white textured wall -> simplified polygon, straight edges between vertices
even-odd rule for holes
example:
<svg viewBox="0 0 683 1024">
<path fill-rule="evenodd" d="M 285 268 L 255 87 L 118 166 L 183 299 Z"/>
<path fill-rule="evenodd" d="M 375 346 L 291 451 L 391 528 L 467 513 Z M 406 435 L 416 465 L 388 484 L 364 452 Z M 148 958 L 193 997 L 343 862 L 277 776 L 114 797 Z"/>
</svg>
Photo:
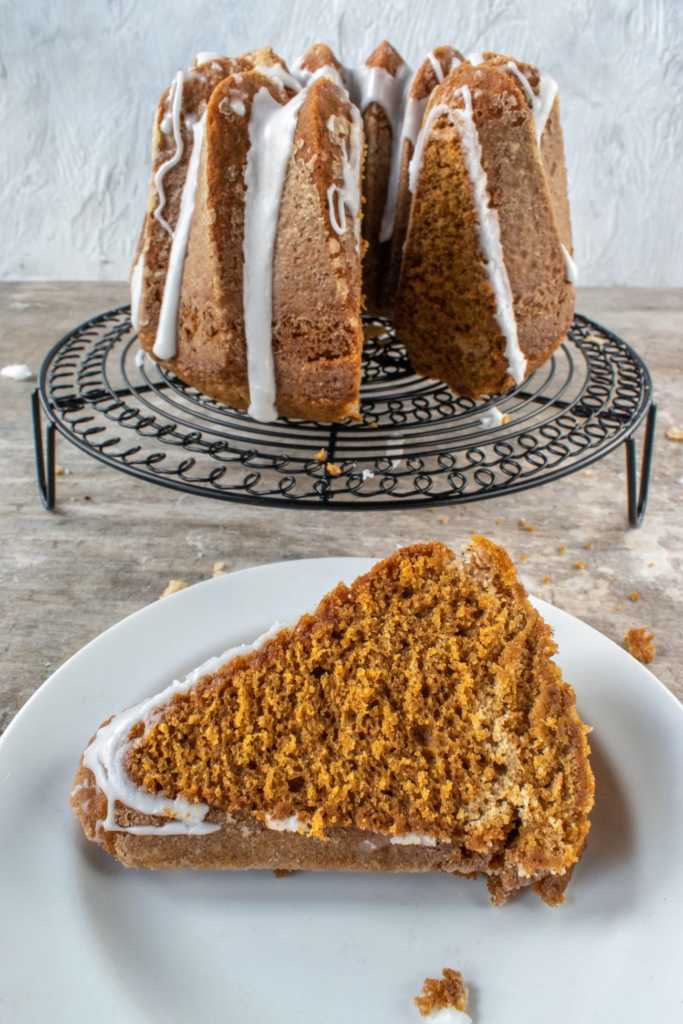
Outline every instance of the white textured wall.
<svg viewBox="0 0 683 1024">
<path fill-rule="evenodd" d="M 450 42 L 465 51 L 490 47 L 539 64 L 559 81 L 568 156 L 575 237 L 582 284 L 683 286 L 683 0 L 366 0 L 72 0 L 0 0 L 0 278 L 59 278 L 118 279 L 125 276 L 145 201 L 151 120 L 156 98 L 178 67 L 187 66 L 196 50 L 218 50 L 231 54 L 269 43 L 290 60 L 313 41 L 327 40 L 346 63 L 358 62 L 386 35 L 412 65 L 433 45 Z"/>
</svg>

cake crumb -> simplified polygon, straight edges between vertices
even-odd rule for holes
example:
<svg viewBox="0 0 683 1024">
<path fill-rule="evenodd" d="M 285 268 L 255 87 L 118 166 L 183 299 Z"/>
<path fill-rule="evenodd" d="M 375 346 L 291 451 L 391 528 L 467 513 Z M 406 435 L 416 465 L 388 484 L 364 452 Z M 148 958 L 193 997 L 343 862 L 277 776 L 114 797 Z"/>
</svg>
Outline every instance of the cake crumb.
<svg viewBox="0 0 683 1024">
<path fill-rule="evenodd" d="M 628 599 L 632 602 L 637 602 L 641 597 L 640 592 L 634 590 L 628 594 Z"/>
<path fill-rule="evenodd" d="M 441 515 L 437 516 L 437 521 L 441 524 L 446 525 L 449 521 L 449 519 L 447 515 Z"/>
<path fill-rule="evenodd" d="M 189 585 L 187 581 L 179 579 L 170 579 L 164 591 L 160 596 L 161 599 L 175 593 L 185 588 Z"/>
<path fill-rule="evenodd" d="M 592 542 L 588 542 L 583 545 L 583 546 L 585 550 L 593 550 L 594 546 Z"/>
<path fill-rule="evenodd" d="M 519 529 L 532 533 L 537 531 L 537 527 L 523 518 L 519 519 L 517 524 Z"/>
<path fill-rule="evenodd" d="M 542 581 L 545 584 L 549 584 L 552 580 L 551 576 L 549 575 L 544 575 Z"/>
<path fill-rule="evenodd" d="M 523 563 L 527 562 L 529 559 L 529 555 L 525 553 L 519 556 L 519 561 Z"/>
<path fill-rule="evenodd" d="M 55 476 L 64 476 L 69 472 L 61 465 L 57 464 L 55 467 Z"/>
<path fill-rule="evenodd" d="M 325 467 L 326 471 L 329 476 L 337 477 L 341 475 L 343 471 L 341 467 L 335 463 L 330 462 L 326 462 Z"/>
<path fill-rule="evenodd" d="M 565 554 L 567 549 L 565 545 L 563 544 L 558 547 L 558 552 L 561 556 Z"/>
<path fill-rule="evenodd" d="M 500 517 L 496 517 L 495 522 L 500 525 L 504 523 L 504 517 L 498 516 Z"/>
<path fill-rule="evenodd" d="M 323 462 L 327 459 L 327 452 L 325 448 L 321 448 L 315 453 L 314 453 L 313 457 L 316 461 Z"/>
<path fill-rule="evenodd" d="M 421 994 L 413 999 L 421 1015 L 427 1017 L 443 1009 L 454 1009 L 463 1013 L 467 1010 L 468 998 L 468 992 L 460 972 L 445 966 L 442 971 L 442 979 L 426 978 L 423 984 Z"/>
<path fill-rule="evenodd" d="M 624 638 L 624 644 L 629 653 L 635 658 L 644 664 L 648 664 L 653 661 L 656 653 L 656 648 L 654 642 L 654 633 L 643 627 L 629 629 Z"/>
<path fill-rule="evenodd" d="M 666 435 L 667 439 L 677 442 L 683 442 L 683 428 L 676 427 L 672 427 L 667 430 Z"/>
<path fill-rule="evenodd" d="M 212 572 L 212 576 L 217 576 L 225 573 L 226 567 L 226 563 L 223 561 L 217 561 L 213 563 Z"/>
<path fill-rule="evenodd" d="M 574 564 L 575 569 L 579 570 L 583 570 L 587 569 L 587 564 L 585 561 L 581 560 L 577 560 Z"/>
</svg>

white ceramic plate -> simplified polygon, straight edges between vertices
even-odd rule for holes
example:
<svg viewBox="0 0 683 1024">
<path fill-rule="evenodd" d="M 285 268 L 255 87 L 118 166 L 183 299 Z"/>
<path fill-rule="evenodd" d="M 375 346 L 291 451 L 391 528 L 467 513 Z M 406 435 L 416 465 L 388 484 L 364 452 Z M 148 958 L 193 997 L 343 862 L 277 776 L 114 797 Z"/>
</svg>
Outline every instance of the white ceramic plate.
<svg viewBox="0 0 683 1024">
<path fill-rule="evenodd" d="M 589 845 L 561 909 L 549 909 L 528 892 L 499 910 L 489 905 L 485 884 L 446 876 L 299 874 L 279 880 L 269 873 L 129 873 L 83 838 L 67 804 L 79 753 L 104 717 L 157 691 L 210 655 L 255 637 L 277 620 L 292 621 L 340 579 L 349 581 L 370 566 L 369 560 L 333 558 L 274 564 L 206 581 L 140 611 L 97 638 L 54 674 L 21 711 L 0 742 L 0 1021 L 11 1023 L 191 1024 L 400 1024 L 418 1020 L 411 1001 L 426 976 L 438 976 L 444 965 L 459 968 L 469 983 L 474 1024 L 643 1024 L 644 1020 L 665 1024 L 682 1019 L 680 914 L 683 906 L 683 708 L 637 661 L 592 629 L 542 601 L 534 602 L 554 628 L 566 677 L 575 685 L 582 717 L 595 726 L 592 740 L 597 799 Z"/>
</svg>

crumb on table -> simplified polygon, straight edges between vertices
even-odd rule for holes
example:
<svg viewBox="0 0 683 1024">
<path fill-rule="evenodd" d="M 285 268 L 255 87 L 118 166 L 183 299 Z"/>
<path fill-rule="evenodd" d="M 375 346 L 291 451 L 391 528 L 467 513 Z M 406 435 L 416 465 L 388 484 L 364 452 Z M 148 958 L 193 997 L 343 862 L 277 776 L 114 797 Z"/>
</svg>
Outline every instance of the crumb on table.
<svg viewBox="0 0 683 1024">
<path fill-rule="evenodd" d="M 593 550 L 594 546 L 592 542 L 588 542 L 583 545 L 583 546 L 585 550 Z"/>
<path fill-rule="evenodd" d="M 561 556 L 565 554 L 567 549 L 565 544 L 560 544 L 558 548 L 558 552 Z"/>
<path fill-rule="evenodd" d="M 629 593 L 628 597 L 631 602 L 637 602 L 641 598 L 640 592 L 635 590 Z"/>
<path fill-rule="evenodd" d="M 683 442 L 683 428 L 675 427 L 671 427 L 666 431 L 666 435 L 667 439 L 677 442 Z"/>
<path fill-rule="evenodd" d="M 413 999 L 421 1015 L 425 1017 L 441 1009 L 452 1008 L 463 1012 L 467 1010 L 468 993 L 460 972 L 445 966 L 442 971 L 442 979 L 426 978 L 423 984 L 421 994 Z"/>
<path fill-rule="evenodd" d="M 226 561 L 214 561 L 212 569 L 212 575 L 217 576 L 225 573 L 226 567 Z"/>
<path fill-rule="evenodd" d="M 446 525 L 449 521 L 449 520 L 448 516 L 444 515 L 438 515 L 437 517 L 437 521 L 441 524 Z"/>
<path fill-rule="evenodd" d="M 551 576 L 549 575 L 544 575 L 542 581 L 545 584 L 549 584 L 552 580 Z"/>
<path fill-rule="evenodd" d="M 333 477 L 337 477 L 341 475 L 343 471 L 341 467 L 335 463 L 328 462 L 325 464 L 325 468 L 328 475 Z"/>
<path fill-rule="evenodd" d="M 523 563 L 527 562 L 529 559 L 529 555 L 526 553 L 524 553 L 519 556 L 519 561 Z"/>
<path fill-rule="evenodd" d="M 522 517 L 521 519 L 519 519 L 517 524 L 519 529 L 532 533 L 537 531 L 537 527 Z"/>
<path fill-rule="evenodd" d="M 179 579 L 170 579 L 160 598 L 163 598 L 175 593 L 185 588 L 189 585 L 187 581 Z"/>
<path fill-rule="evenodd" d="M 653 661 L 656 653 L 656 648 L 654 642 L 654 634 L 646 628 L 642 627 L 637 627 L 629 630 L 624 637 L 624 644 L 629 653 L 638 660 L 645 664 L 648 664 Z"/>
<path fill-rule="evenodd" d="M 582 560 L 578 560 L 574 563 L 574 567 L 578 570 L 585 570 L 587 567 L 587 563 Z"/>
</svg>

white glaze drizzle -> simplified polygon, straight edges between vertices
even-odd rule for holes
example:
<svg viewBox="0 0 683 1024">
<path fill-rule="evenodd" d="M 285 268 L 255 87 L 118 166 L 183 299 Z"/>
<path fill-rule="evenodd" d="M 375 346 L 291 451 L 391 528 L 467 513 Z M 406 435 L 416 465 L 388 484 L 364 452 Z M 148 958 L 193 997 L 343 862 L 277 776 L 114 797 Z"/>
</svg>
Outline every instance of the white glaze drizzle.
<svg viewBox="0 0 683 1024">
<path fill-rule="evenodd" d="M 420 1017 L 421 1024 L 452 1024 L 472 1024 L 472 1019 L 468 1014 L 453 1007 L 444 1007 Z"/>
<path fill-rule="evenodd" d="M 439 60 L 435 55 L 433 51 L 432 51 L 427 54 L 427 59 L 430 63 L 438 83 L 441 83 L 444 79 L 444 74 L 442 66 Z"/>
<path fill-rule="evenodd" d="M 34 375 L 29 366 L 25 364 L 8 364 L 0 370 L 0 375 L 4 377 L 18 382 L 32 379 Z"/>
<path fill-rule="evenodd" d="M 474 52 L 467 55 L 465 59 L 469 63 L 476 66 L 484 63 L 484 58 L 482 52 Z"/>
<path fill-rule="evenodd" d="M 512 292 L 504 259 L 497 211 L 491 207 L 486 173 L 481 163 L 481 147 L 473 116 L 471 94 L 468 86 L 463 86 L 453 94 L 462 98 L 465 107 L 452 109 L 448 105 L 440 104 L 432 108 L 419 134 L 409 169 L 410 190 L 414 193 L 418 183 L 424 151 L 436 119 L 446 116 L 459 134 L 468 175 L 472 185 L 474 206 L 477 212 L 477 231 L 484 261 L 495 299 L 495 316 L 505 340 L 505 350 L 509 371 L 515 383 L 520 384 L 525 378 L 527 362 L 519 344 Z"/>
<path fill-rule="evenodd" d="M 566 247 L 561 242 L 561 248 L 565 266 L 565 278 L 568 283 L 575 284 L 578 280 L 578 266 Z"/>
<path fill-rule="evenodd" d="M 175 144 L 175 150 L 172 156 L 161 164 L 154 176 L 154 182 L 158 197 L 158 203 L 153 215 L 158 222 L 167 233 L 173 237 L 173 230 L 162 214 L 166 201 L 164 186 L 164 177 L 170 170 L 178 164 L 182 157 L 184 148 L 180 120 L 182 111 L 183 97 L 184 73 L 178 70 L 171 88 L 171 93 L 169 97 L 169 106 L 171 114 L 171 122 Z M 162 131 L 167 132 L 167 128 L 163 126 L 166 118 L 162 122 Z"/>
<path fill-rule="evenodd" d="M 297 93 L 300 91 L 301 87 L 296 78 L 287 71 L 278 63 L 273 65 L 258 65 L 254 67 L 255 71 L 274 80 L 279 84 L 281 88 L 288 88 Z"/>
<path fill-rule="evenodd" d="M 415 833 L 404 833 L 390 836 L 390 843 L 393 845 L 414 845 L 424 847 L 436 847 L 438 840 L 436 837 L 425 834 Z"/>
<path fill-rule="evenodd" d="M 153 352 L 160 359 L 171 359 L 175 357 L 177 349 L 177 323 L 184 264 L 194 208 L 200 161 L 206 118 L 206 111 L 200 120 L 192 126 L 193 136 L 193 146 L 186 177 L 183 187 L 179 215 L 172 242 Z"/>
<path fill-rule="evenodd" d="M 312 82 L 324 77 L 330 78 L 335 84 L 346 91 L 346 88 L 340 71 L 333 65 L 324 65 L 313 71 L 302 66 L 302 56 L 295 63 L 292 69 L 292 73 L 302 87 L 309 86 Z"/>
<path fill-rule="evenodd" d="M 204 51 L 200 51 L 194 56 L 193 67 L 196 67 L 202 64 L 209 63 L 213 61 L 222 59 L 224 55 L 216 52 Z"/>
<path fill-rule="evenodd" d="M 396 151 L 392 151 L 392 156 L 380 237 L 380 241 L 387 241 L 393 236 L 400 179 L 404 141 L 409 140 L 414 147 L 429 96 L 418 99 L 410 95 L 415 77 L 414 75 L 407 90 L 400 136 Z M 427 56 L 439 85 L 444 80 L 444 73 L 441 63 L 432 51 Z M 452 57 L 448 65 L 447 74 L 451 69 L 456 58 Z"/>
<path fill-rule="evenodd" d="M 303 91 L 284 105 L 274 99 L 268 89 L 262 87 L 253 98 L 248 131 L 250 143 L 244 175 L 245 184 L 243 297 L 248 376 L 250 400 L 249 415 L 263 423 L 277 419 L 275 371 L 272 344 L 272 267 L 280 204 L 299 111 L 307 94 Z"/>
<path fill-rule="evenodd" d="M 181 681 L 175 681 L 160 693 L 115 716 L 110 722 L 101 727 L 83 755 L 83 763 L 93 774 L 98 788 L 108 800 L 106 817 L 98 822 L 98 827 L 111 831 L 127 832 L 135 835 L 206 834 L 217 830 L 222 826 L 204 821 L 209 809 L 207 804 L 190 802 L 180 797 L 169 799 L 161 795 L 149 793 L 133 781 L 128 774 L 124 763 L 132 742 L 129 738 L 132 727 L 142 722 L 146 730 L 154 723 L 164 707 L 178 694 L 186 693 L 203 677 L 216 671 L 234 658 L 258 649 L 282 628 L 277 624 L 251 644 L 237 646 L 216 657 L 209 659 L 191 672 Z M 116 802 L 142 814 L 170 819 L 165 825 L 123 826 L 116 822 Z"/>
<path fill-rule="evenodd" d="M 361 225 L 360 220 L 361 196 L 361 186 L 360 171 L 362 150 L 361 139 L 361 118 L 357 107 L 351 103 L 350 108 L 351 118 L 348 139 L 340 143 L 342 170 L 342 187 L 333 182 L 327 189 L 328 210 L 331 227 L 339 235 L 345 234 L 347 226 L 347 208 L 353 225 L 356 247 L 360 246 Z M 327 129 L 331 134 L 336 132 L 336 117 L 331 114 L 326 124 Z M 343 89 L 346 98 L 349 94 Z"/>
<path fill-rule="evenodd" d="M 363 66 L 353 71 L 351 75 L 354 88 L 354 98 L 362 114 L 370 104 L 376 103 L 384 112 L 391 127 L 391 145 L 390 174 L 380 230 L 380 241 L 388 241 L 393 234 L 398 176 L 397 166 L 400 162 L 401 128 L 404 118 L 406 94 L 410 76 L 410 68 L 403 62 L 393 76 L 385 68 Z"/>
<path fill-rule="evenodd" d="M 265 814 L 265 825 L 267 829 L 282 832 L 298 833 L 304 831 L 306 827 L 304 822 L 302 822 L 296 814 L 290 816 L 286 818 L 279 819 L 269 814 Z"/>
<path fill-rule="evenodd" d="M 539 144 L 558 91 L 557 83 L 551 76 L 539 74 L 539 94 L 535 93 L 528 80 L 516 63 L 510 61 L 504 66 L 511 71 L 520 83 L 531 107 L 535 122 L 536 138 Z"/>
<path fill-rule="evenodd" d="M 485 429 L 493 429 L 503 424 L 504 420 L 504 416 L 496 405 L 487 410 L 479 421 L 481 426 Z"/>
<path fill-rule="evenodd" d="M 141 250 L 133 267 L 130 284 L 131 296 L 131 320 L 134 331 L 139 332 L 140 326 L 140 315 L 144 276 L 144 252 Z"/>
</svg>

